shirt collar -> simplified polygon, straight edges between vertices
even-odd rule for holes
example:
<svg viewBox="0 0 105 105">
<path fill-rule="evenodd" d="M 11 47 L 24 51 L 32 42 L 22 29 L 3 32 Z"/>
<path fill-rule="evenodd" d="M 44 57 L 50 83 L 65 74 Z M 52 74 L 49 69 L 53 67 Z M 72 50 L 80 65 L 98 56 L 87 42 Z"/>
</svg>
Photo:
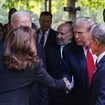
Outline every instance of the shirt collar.
<svg viewBox="0 0 105 105">
<path fill-rule="evenodd" d="M 45 30 L 45 33 L 47 36 L 50 30 L 49 28 L 46 32 Z M 41 34 L 42 32 L 42 30 L 40 29 Z"/>
<path fill-rule="evenodd" d="M 104 52 L 100 54 L 97 59 L 97 63 L 99 63 L 99 62 L 103 57 L 105 54 L 105 52 Z"/>
</svg>

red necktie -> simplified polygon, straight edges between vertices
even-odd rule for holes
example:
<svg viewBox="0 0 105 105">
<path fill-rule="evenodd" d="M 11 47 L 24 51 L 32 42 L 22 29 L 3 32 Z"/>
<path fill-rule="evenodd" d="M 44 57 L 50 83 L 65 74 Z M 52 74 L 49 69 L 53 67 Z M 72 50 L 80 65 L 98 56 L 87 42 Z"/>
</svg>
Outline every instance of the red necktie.
<svg viewBox="0 0 105 105">
<path fill-rule="evenodd" d="M 92 54 L 90 51 L 88 46 L 86 47 L 87 51 L 87 55 L 86 59 L 87 67 L 88 72 L 89 84 L 91 84 L 91 82 L 94 70 L 95 65 L 94 62 Z"/>
</svg>

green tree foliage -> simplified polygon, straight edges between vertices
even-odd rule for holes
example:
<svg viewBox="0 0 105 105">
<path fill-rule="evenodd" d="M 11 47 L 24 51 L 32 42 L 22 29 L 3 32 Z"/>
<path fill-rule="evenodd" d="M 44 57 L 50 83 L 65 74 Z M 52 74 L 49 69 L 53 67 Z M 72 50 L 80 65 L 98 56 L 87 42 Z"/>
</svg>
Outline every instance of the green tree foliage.
<svg viewBox="0 0 105 105">
<path fill-rule="evenodd" d="M 105 8 L 105 0 L 77 0 L 76 4 L 81 7 L 85 7 L 89 8 L 92 12 L 96 12 L 98 10 L 96 9 L 101 9 Z"/>
<path fill-rule="evenodd" d="M 103 12 L 102 14 L 104 7 L 105 9 L 105 0 L 77 0 L 76 5 L 76 6 L 80 6 L 81 8 L 81 12 L 78 14 L 84 16 L 84 15 L 87 16 L 92 16 L 96 21 L 97 22 L 103 22 Z"/>
<path fill-rule="evenodd" d="M 36 0 L 38 1 L 34 0 L 5 0 L 5 3 L 3 4 L 3 8 L 9 9 L 13 7 L 17 8 L 18 10 L 18 8 L 23 6 L 25 9 L 33 9 L 31 10 L 38 8 L 39 8 L 40 5 L 39 4 L 44 0 Z"/>
<path fill-rule="evenodd" d="M 33 14 L 37 15 L 37 18 L 36 19 L 38 19 L 38 17 L 41 11 L 44 10 L 44 1 L 46 0 L 0 0 L 0 7 L 1 9 L 5 9 L 8 12 L 10 8 L 14 7 L 19 10 L 19 9 L 23 9 L 28 10 L 32 12 L 32 15 L 34 18 Z M 81 11 L 77 13 L 79 14 L 76 15 L 83 15 L 87 16 L 91 15 L 96 18 L 97 16 L 99 22 L 101 20 L 99 16 L 103 17 L 100 14 L 100 10 L 102 15 L 103 8 L 105 8 L 105 0 L 73 0 L 76 1 L 76 7 L 79 6 L 81 7 Z M 56 20 L 54 20 L 57 24 L 58 19 L 60 22 L 60 20 L 62 21 L 66 19 L 67 19 L 67 15 L 64 15 L 68 13 L 66 12 L 64 12 L 63 9 L 66 5 L 67 7 L 67 2 L 71 0 L 52 0 L 52 9 L 51 9 L 54 16 L 54 19 Z M 35 18 L 33 19 L 34 21 L 35 19 Z M 5 13 L 0 13 L 3 14 Z"/>
<path fill-rule="evenodd" d="M 20 8 L 18 7 L 22 6 L 20 7 L 24 6 L 25 9 L 28 9 L 34 11 L 35 10 L 39 10 L 41 7 L 41 3 L 45 1 L 43 0 L 0 0 L 0 4 L 4 7 L 2 8 L 7 8 L 8 9 L 12 7 Z M 76 0 L 76 5 L 82 7 L 88 7 L 92 12 L 96 12 L 97 10 L 97 8 L 102 8 L 100 9 L 105 8 L 105 0 Z M 58 5 L 63 6 L 67 4 L 67 0 L 52 0 L 52 11 L 55 10 L 56 12 L 56 8 L 54 8 Z"/>
</svg>

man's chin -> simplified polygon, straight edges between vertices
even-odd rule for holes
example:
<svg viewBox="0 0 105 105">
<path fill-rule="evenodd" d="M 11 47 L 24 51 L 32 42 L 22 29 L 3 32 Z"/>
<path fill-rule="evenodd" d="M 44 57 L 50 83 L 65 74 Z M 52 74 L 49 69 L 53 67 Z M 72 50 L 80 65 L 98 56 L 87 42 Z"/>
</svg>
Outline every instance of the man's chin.
<svg viewBox="0 0 105 105">
<path fill-rule="evenodd" d="M 59 42 L 57 44 L 61 46 L 62 45 L 64 44 Z"/>
<path fill-rule="evenodd" d="M 82 46 L 83 44 L 84 43 L 77 42 L 75 43 L 79 46 Z"/>
</svg>

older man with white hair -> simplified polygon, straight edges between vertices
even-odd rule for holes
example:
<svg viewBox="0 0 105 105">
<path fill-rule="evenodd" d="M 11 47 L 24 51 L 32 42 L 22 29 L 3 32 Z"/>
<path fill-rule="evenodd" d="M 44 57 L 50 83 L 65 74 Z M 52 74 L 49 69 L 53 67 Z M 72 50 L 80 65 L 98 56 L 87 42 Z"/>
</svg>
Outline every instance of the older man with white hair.
<svg viewBox="0 0 105 105">
<path fill-rule="evenodd" d="M 92 34 L 91 46 L 90 46 L 92 50 L 92 52 L 98 56 L 95 69 L 93 77 L 92 82 L 90 89 L 90 101 L 88 102 L 91 102 L 87 105 L 105 105 L 105 24 L 100 24 L 96 25 L 93 29 Z"/>
<path fill-rule="evenodd" d="M 31 27 L 32 23 L 30 13 L 25 11 L 18 11 L 12 15 L 11 18 L 11 23 L 14 29 L 15 28 L 19 26 L 26 26 Z"/>
</svg>

